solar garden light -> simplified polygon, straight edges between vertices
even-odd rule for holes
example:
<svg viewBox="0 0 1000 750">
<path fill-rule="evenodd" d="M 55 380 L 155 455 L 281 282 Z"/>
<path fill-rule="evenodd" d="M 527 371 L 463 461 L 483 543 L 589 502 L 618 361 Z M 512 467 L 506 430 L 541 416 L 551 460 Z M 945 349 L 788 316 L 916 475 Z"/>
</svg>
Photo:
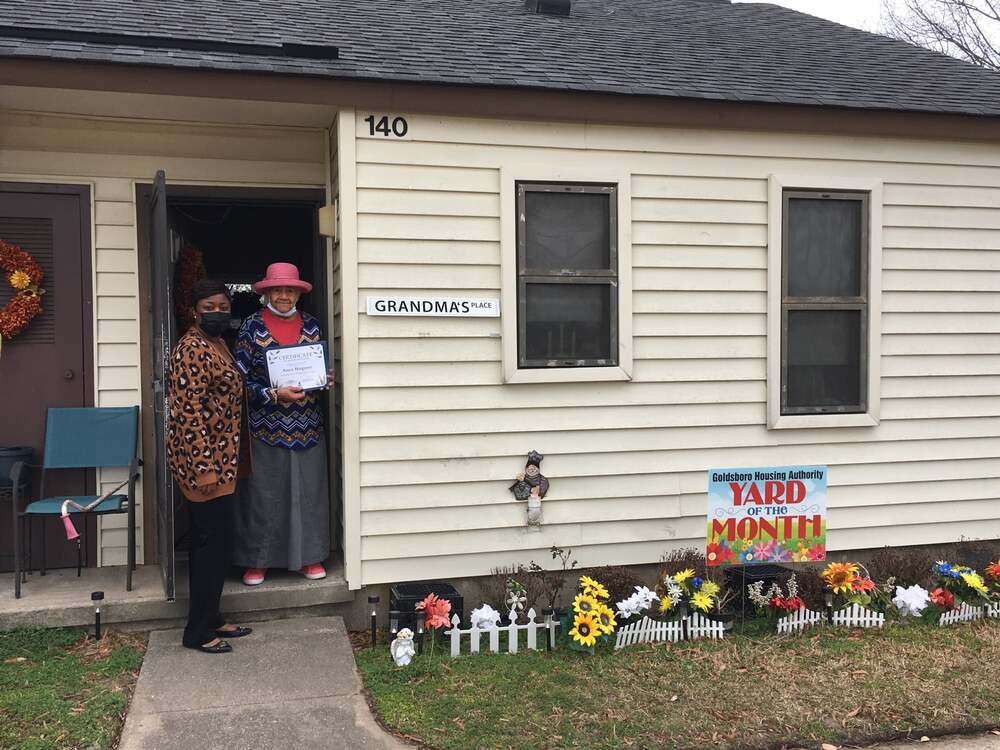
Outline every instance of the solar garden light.
<svg viewBox="0 0 1000 750">
<path fill-rule="evenodd" d="M 101 603 L 104 599 L 104 591 L 96 591 L 91 593 L 91 600 L 94 606 L 95 619 L 94 636 L 94 640 L 100 640 L 102 637 L 101 626 L 101 610 L 100 612 Z"/>
<path fill-rule="evenodd" d="M 371 645 L 375 647 L 377 636 L 377 606 L 380 600 L 379 595 L 372 595 L 367 598 L 369 606 L 371 604 L 370 627 Z"/>
<path fill-rule="evenodd" d="M 824 593 L 824 601 L 827 613 L 828 621 L 832 623 L 833 621 L 833 591 L 827 588 Z"/>
<path fill-rule="evenodd" d="M 425 626 L 425 615 L 422 611 L 416 613 L 417 625 L 417 652 L 421 654 L 423 653 L 423 645 Z"/>
<path fill-rule="evenodd" d="M 546 636 L 546 650 L 551 651 L 553 647 L 553 643 L 552 643 L 554 632 L 553 624 L 555 609 L 550 607 L 543 610 Z"/>
<path fill-rule="evenodd" d="M 399 629 L 400 610 L 389 610 L 389 624 L 390 634 L 394 640 Z"/>
</svg>

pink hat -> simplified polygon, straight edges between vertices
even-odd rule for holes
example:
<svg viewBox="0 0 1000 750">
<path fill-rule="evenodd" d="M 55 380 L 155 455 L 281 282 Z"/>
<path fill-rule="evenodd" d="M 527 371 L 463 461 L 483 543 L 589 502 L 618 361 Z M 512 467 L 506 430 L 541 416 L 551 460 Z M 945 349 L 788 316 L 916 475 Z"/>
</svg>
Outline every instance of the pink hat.
<svg viewBox="0 0 1000 750">
<path fill-rule="evenodd" d="M 300 279 L 298 268 L 294 264 L 283 262 L 271 263 L 267 268 L 265 278 L 255 284 L 253 288 L 255 292 L 262 292 L 267 289 L 277 287 L 291 287 L 300 289 L 306 293 L 312 291 L 312 285 Z"/>
</svg>

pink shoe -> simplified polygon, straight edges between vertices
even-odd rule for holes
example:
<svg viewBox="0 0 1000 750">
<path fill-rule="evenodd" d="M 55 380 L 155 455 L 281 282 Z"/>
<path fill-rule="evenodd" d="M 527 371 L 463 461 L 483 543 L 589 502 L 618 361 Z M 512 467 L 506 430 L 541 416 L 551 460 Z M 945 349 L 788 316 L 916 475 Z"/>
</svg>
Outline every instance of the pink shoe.
<svg viewBox="0 0 1000 750">
<path fill-rule="evenodd" d="M 303 567 L 298 572 L 308 579 L 313 580 L 318 580 L 326 577 L 326 572 L 321 563 L 314 563 Z"/>
<path fill-rule="evenodd" d="M 265 579 L 266 570 L 257 568 L 247 568 L 242 579 L 244 584 L 250 586 L 254 586 L 262 584 Z"/>
</svg>

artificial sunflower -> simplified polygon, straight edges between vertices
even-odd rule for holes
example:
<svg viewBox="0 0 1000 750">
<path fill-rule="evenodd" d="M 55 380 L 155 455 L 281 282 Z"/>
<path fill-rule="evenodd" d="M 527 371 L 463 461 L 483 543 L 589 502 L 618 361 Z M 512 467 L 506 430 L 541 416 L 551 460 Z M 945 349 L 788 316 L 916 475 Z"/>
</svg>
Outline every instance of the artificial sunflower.
<svg viewBox="0 0 1000 750">
<path fill-rule="evenodd" d="M 974 571 L 972 572 L 962 572 L 961 575 L 962 580 L 972 589 L 981 594 L 988 594 L 988 589 L 980 575 Z"/>
<path fill-rule="evenodd" d="M 665 614 L 666 613 L 673 609 L 674 605 L 673 599 L 669 596 L 665 596 L 660 598 L 660 612 Z"/>
<path fill-rule="evenodd" d="M 690 599 L 691 605 L 695 608 L 705 612 L 709 611 L 713 605 L 713 597 L 707 594 L 703 591 L 698 591 L 693 594 Z"/>
<path fill-rule="evenodd" d="M 573 612 L 583 615 L 592 614 L 598 607 L 599 602 L 593 597 L 584 593 L 576 596 L 573 602 Z"/>
<path fill-rule="evenodd" d="M 586 576 L 581 576 L 580 581 L 581 587 L 584 593 L 596 599 L 608 599 L 610 595 L 606 587 L 594 579 Z"/>
<path fill-rule="evenodd" d="M 614 612 L 606 605 L 602 603 L 598 607 L 596 611 L 596 619 L 599 627 L 604 635 L 613 633 L 617 625 Z"/>
<path fill-rule="evenodd" d="M 713 581 L 707 580 L 702 585 L 700 591 L 708 595 L 713 597 L 717 595 L 720 591 L 720 586 Z"/>
<path fill-rule="evenodd" d="M 822 572 L 821 576 L 834 593 L 844 593 L 849 592 L 858 576 L 858 565 L 851 563 L 830 563 Z"/>
<path fill-rule="evenodd" d="M 574 641 L 585 647 L 591 647 L 595 645 L 597 637 L 600 633 L 600 627 L 594 615 L 590 614 L 578 614 L 574 620 L 574 627 L 568 632 Z"/>
</svg>

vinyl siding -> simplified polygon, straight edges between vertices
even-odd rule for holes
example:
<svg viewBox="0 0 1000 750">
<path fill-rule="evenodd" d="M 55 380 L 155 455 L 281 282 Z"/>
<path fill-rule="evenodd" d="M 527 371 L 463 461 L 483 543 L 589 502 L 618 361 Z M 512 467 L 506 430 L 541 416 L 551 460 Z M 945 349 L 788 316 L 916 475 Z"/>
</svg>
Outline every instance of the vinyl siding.
<svg viewBox="0 0 1000 750">
<path fill-rule="evenodd" d="M 157 169 L 165 170 L 169 184 L 324 187 L 325 138 L 322 130 L 312 129 L 211 125 L 141 120 L 46 115 L 6 111 L 0 119 L 0 180 L 77 183 L 93 185 L 94 267 L 95 402 L 99 407 L 140 404 L 141 361 L 139 343 L 140 315 L 135 200 L 135 182 L 151 182 Z M 100 520 L 99 565 L 125 564 L 126 532 L 124 516 L 113 516 Z M 103 471 L 99 482 L 104 489 L 112 489 L 126 472 Z M 143 560 L 141 503 L 137 517 L 137 560 Z"/>
<path fill-rule="evenodd" d="M 356 113 L 361 579 L 365 583 L 485 574 L 500 564 L 547 560 L 550 545 L 573 547 L 582 564 L 654 562 L 670 549 L 704 544 L 706 472 L 711 467 L 829 463 L 829 546 L 834 550 L 1000 536 L 1000 219 L 1000 145 L 500 121 L 410 116 L 407 138 L 368 137 L 367 112 Z M 364 298 L 374 293 L 501 296 L 501 242 L 514 223 L 502 213 L 502 176 L 550 169 L 553 181 L 569 163 L 575 171 L 625 169 L 630 178 L 632 288 L 634 369 L 631 382 L 504 384 L 500 319 L 367 317 Z M 766 429 L 768 178 L 773 173 L 839 175 L 883 181 L 881 422 L 876 428 Z M 546 454 L 542 469 L 552 482 L 540 530 L 527 530 L 524 507 L 506 490 L 532 448 Z"/>
</svg>

